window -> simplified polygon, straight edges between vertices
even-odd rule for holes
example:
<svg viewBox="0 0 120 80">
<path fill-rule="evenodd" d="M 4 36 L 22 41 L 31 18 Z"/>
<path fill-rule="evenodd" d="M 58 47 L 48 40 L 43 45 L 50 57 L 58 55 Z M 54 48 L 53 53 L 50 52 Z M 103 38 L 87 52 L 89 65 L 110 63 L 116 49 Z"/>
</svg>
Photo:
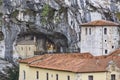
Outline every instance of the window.
<svg viewBox="0 0 120 80">
<path fill-rule="evenodd" d="M 112 74 L 111 76 L 111 80 L 116 80 L 115 74 Z"/>
<path fill-rule="evenodd" d="M 114 48 L 114 46 L 111 47 Z"/>
<path fill-rule="evenodd" d="M 58 80 L 58 74 L 56 74 L 56 80 Z"/>
<path fill-rule="evenodd" d="M 23 47 L 21 47 L 21 50 L 23 50 Z"/>
<path fill-rule="evenodd" d="M 40 72 L 36 71 L 36 79 L 39 79 L 39 73 Z"/>
<path fill-rule="evenodd" d="M 89 35 L 91 35 L 91 28 L 89 28 Z"/>
<path fill-rule="evenodd" d="M 67 76 L 67 80 L 70 80 L 70 76 Z"/>
<path fill-rule="evenodd" d="M 105 54 L 107 54 L 107 52 L 109 51 L 105 50 Z"/>
<path fill-rule="evenodd" d="M 53 77 L 53 74 L 51 74 L 51 77 Z"/>
<path fill-rule="evenodd" d="M 47 74 L 46 72 L 46 80 L 49 80 L 48 76 L 49 78 L 49 76 L 48 72 Z"/>
<path fill-rule="evenodd" d="M 105 41 L 106 43 L 106 40 Z"/>
<path fill-rule="evenodd" d="M 29 50 L 30 52 L 30 48 L 29 46 Z"/>
<path fill-rule="evenodd" d="M 104 28 L 104 34 L 107 34 L 107 28 Z"/>
<path fill-rule="evenodd" d="M 88 80 L 93 80 L 93 76 L 88 76 Z"/>
<path fill-rule="evenodd" d="M 26 78 L 26 74 L 24 70 L 23 71 L 23 80 L 27 79 Z"/>
<path fill-rule="evenodd" d="M 85 28 L 86 36 L 87 34 L 87 28 Z"/>
</svg>

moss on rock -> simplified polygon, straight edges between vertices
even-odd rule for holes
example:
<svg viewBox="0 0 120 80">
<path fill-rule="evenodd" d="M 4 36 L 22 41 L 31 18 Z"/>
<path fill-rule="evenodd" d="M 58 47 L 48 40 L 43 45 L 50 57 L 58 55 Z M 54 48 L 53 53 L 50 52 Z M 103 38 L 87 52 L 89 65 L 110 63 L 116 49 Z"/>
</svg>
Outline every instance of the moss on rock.
<svg viewBox="0 0 120 80">
<path fill-rule="evenodd" d="M 118 12 L 117 11 L 116 16 L 120 21 L 120 12 Z"/>
</svg>

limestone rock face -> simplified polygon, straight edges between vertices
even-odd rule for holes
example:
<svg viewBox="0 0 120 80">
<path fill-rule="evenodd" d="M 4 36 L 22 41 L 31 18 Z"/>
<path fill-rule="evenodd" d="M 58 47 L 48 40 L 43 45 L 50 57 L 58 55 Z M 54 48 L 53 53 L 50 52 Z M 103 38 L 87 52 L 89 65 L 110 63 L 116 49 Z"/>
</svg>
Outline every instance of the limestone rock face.
<svg viewBox="0 0 120 80">
<path fill-rule="evenodd" d="M 120 2 L 119 0 L 3 0 L 3 32 L 5 36 L 5 59 L 12 61 L 13 57 L 13 54 L 17 52 L 13 51 L 15 46 L 16 41 L 22 37 L 22 35 L 31 34 L 29 35 L 35 34 L 40 35 L 38 34 L 43 34 L 48 39 L 52 41 L 61 51 L 62 48 L 64 52 L 79 52 L 80 46 L 80 24 L 83 23 L 95 20 L 101 19 L 108 20 L 116 22 L 119 22 Z"/>
<path fill-rule="evenodd" d="M 1 80 L 6 80 L 10 79 L 10 75 L 9 77 L 10 73 L 9 71 L 10 71 L 11 68 L 12 70 L 13 65 L 7 61 L 6 61 L 2 59 L 0 59 L 0 67 L 1 65 L 0 70 L 0 76 Z"/>
</svg>

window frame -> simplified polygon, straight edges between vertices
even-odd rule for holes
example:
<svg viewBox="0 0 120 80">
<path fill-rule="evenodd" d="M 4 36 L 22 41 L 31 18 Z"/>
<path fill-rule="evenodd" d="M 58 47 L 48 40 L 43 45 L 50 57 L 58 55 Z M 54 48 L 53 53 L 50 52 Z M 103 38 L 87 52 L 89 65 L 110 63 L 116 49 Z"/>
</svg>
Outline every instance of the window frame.
<svg viewBox="0 0 120 80">
<path fill-rule="evenodd" d="M 105 54 L 109 53 L 108 52 L 107 48 L 106 50 L 105 48 Z"/>
<path fill-rule="evenodd" d="M 85 33 L 87 36 L 88 32 L 88 28 L 85 28 Z"/>
<path fill-rule="evenodd" d="M 104 28 L 104 34 L 107 35 L 107 28 Z"/>
<path fill-rule="evenodd" d="M 26 78 L 26 73 L 24 69 L 23 71 L 23 80 L 27 79 Z"/>
<path fill-rule="evenodd" d="M 58 74 L 56 74 L 56 80 L 60 80 L 58 78 Z"/>
<path fill-rule="evenodd" d="M 88 80 L 93 80 L 93 75 L 89 75 L 88 78 Z"/>
<path fill-rule="evenodd" d="M 70 76 L 68 74 L 67 79 L 68 80 L 70 80 Z"/>
<path fill-rule="evenodd" d="M 36 79 L 39 79 L 39 71 L 36 71 Z"/>
<path fill-rule="evenodd" d="M 91 28 L 89 28 L 89 35 L 91 35 Z"/>
<path fill-rule="evenodd" d="M 32 47 L 29 47 L 29 52 L 31 48 Z"/>
<path fill-rule="evenodd" d="M 46 73 L 46 80 L 49 80 L 49 75 L 50 74 Z"/>
<path fill-rule="evenodd" d="M 23 47 L 21 47 L 22 52 L 23 51 Z"/>
<path fill-rule="evenodd" d="M 116 80 L 116 75 L 115 74 L 111 74 L 111 80 Z"/>
</svg>

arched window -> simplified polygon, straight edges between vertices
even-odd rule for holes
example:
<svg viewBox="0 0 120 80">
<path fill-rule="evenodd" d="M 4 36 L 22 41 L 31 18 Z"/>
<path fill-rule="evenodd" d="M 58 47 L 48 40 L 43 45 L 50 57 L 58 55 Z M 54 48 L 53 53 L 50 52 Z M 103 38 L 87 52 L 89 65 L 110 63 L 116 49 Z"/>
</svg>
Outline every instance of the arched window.
<svg viewBox="0 0 120 80">
<path fill-rule="evenodd" d="M 26 78 L 26 73 L 24 69 L 23 71 L 23 80 L 27 79 Z"/>
<path fill-rule="evenodd" d="M 50 74 L 46 73 L 46 80 L 49 80 L 49 75 Z"/>
<path fill-rule="evenodd" d="M 107 34 L 107 28 L 104 28 L 104 34 Z"/>
<path fill-rule="evenodd" d="M 67 80 L 70 80 L 70 76 L 67 76 Z"/>
<path fill-rule="evenodd" d="M 116 80 L 116 78 L 115 74 L 112 74 L 111 76 L 111 80 Z"/>
<path fill-rule="evenodd" d="M 88 76 L 88 80 L 93 80 L 93 76 L 91 75 L 92 76 Z"/>
<path fill-rule="evenodd" d="M 91 35 L 91 28 L 89 28 L 89 35 Z"/>
<path fill-rule="evenodd" d="M 39 79 L 39 73 L 40 72 L 36 71 L 36 79 Z"/>
<path fill-rule="evenodd" d="M 85 28 L 85 32 L 87 36 L 87 28 Z"/>
<path fill-rule="evenodd" d="M 105 50 L 105 54 L 109 53 L 108 52 L 108 50 Z"/>
<path fill-rule="evenodd" d="M 21 47 L 21 50 L 23 50 L 23 47 Z"/>
<path fill-rule="evenodd" d="M 56 74 L 56 80 L 58 80 L 58 74 Z"/>
</svg>

